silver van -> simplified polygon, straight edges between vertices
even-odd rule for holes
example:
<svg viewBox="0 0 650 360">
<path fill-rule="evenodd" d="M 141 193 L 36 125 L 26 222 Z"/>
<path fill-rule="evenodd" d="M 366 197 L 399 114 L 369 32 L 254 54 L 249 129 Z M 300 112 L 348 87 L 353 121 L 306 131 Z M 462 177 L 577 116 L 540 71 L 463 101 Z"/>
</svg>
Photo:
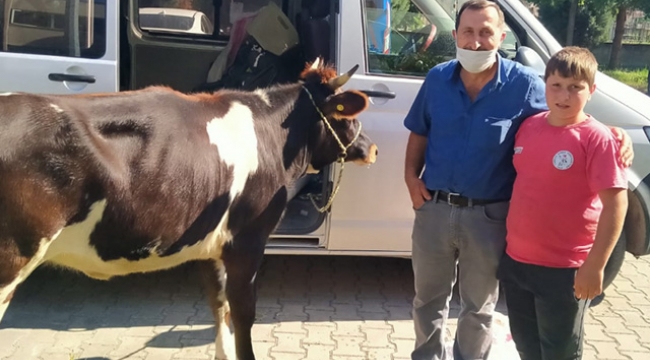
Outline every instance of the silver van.
<svg viewBox="0 0 650 360">
<path fill-rule="evenodd" d="M 210 33 L 152 29 L 139 23 L 140 8 L 155 7 L 156 0 L 0 0 L 0 91 L 17 91 L 70 94 L 121 91 L 162 84 L 181 91 L 191 91 L 206 83 L 222 53 L 230 50 L 239 21 L 273 2 L 286 16 L 277 19 L 289 33 L 295 32 L 305 60 L 320 56 L 346 70 L 359 63 L 360 69 L 348 83 L 348 87 L 363 90 L 371 96 L 371 106 L 361 117 L 365 130 L 379 146 L 380 155 L 376 164 L 369 168 L 346 167 L 338 193 L 329 212 L 320 213 L 311 201 L 321 205 L 327 202 L 340 171 L 338 166 L 307 176 L 294 186 L 294 194 L 281 223 L 268 244 L 267 254 L 328 254 L 409 257 L 411 252 L 410 239 L 413 213 L 403 178 L 403 161 L 408 133 L 402 122 L 429 68 L 454 57 L 455 49 L 451 34 L 460 0 L 224 0 L 216 9 L 212 0 L 194 1 L 195 10 L 206 15 L 213 29 Z M 597 75 L 597 91 L 587 110 L 602 122 L 626 129 L 634 141 L 635 161 L 629 172 L 630 205 L 623 234 L 606 270 L 607 282 L 611 281 L 620 268 L 626 250 L 637 256 L 649 253 L 650 155 L 650 98 L 639 92 L 602 74 Z M 513 59 L 542 72 L 550 56 L 560 48 L 559 44 L 519 0 L 496 0 L 506 15 L 507 39 L 500 52 L 502 56 Z M 169 1 L 158 1 L 160 7 L 169 7 Z"/>
</svg>

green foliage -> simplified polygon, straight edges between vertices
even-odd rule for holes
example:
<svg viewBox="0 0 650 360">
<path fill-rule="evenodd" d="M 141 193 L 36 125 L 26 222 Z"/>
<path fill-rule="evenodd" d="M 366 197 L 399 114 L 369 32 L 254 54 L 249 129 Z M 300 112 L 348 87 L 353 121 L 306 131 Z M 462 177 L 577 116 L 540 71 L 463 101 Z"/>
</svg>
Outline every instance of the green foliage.
<svg viewBox="0 0 650 360">
<path fill-rule="evenodd" d="M 642 92 L 646 92 L 648 88 L 648 68 L 644 69 L 631 70 L 627 69 L 602 70 L 602 72 L 613 78 L 626 84 Z"/>
<path fill-rule="evenodd" d="M 581 0 L 577 9 L 573 39 L 574 45 L 586 47 L 590 47 L 602 43 L 605 39 L 608 26 L 612 24 L 613 18 L 610 7 L 602 6 L 602 3 L 609 0 Z M 540 20 L 556 39 L 563 45 L 567 37 L 567 31 L 568 15 L 571 2 L 568 0 L 531 0 L 531 2 L 536 3 L 539 7 Z"/>
<path fill-rule="evenodd" d="M 441 55 L 432 55 L 429 53 L 413 53 L 402 56 L 373 54 L 369 57 L 370 66 L 373 70 L 373 72 L 408 75 L 419 76 L 423 76 L 434 66 L 449 59 Z"/>
</svg>

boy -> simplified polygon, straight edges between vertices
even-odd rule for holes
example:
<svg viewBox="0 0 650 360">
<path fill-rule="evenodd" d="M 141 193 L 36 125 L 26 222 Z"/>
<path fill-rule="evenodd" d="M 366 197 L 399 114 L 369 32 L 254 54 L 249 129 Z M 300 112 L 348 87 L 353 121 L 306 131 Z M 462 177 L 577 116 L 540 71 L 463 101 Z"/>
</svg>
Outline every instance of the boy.
<svg viewBox="0 0 650 360">
<path fill-rule="evenodd" d="M 506 252 L 499 266 L 497 277 L 503 282 L 512 336 L 522 360 L 570 360 L 582 358 L 583 320 L 590 301 L 602 292 L 604 268 L 621 232 L 627 207 L 627 182 L 624 168 L 617 160 L 617 142 L 608 128 L 585 113 L 583 108 L 595 90 L 594 80 L 598 63 L 588 50 L 576 47 L 565 47 L 549 60 L 545 73 L 547 110 L 524 121 L 516 135 L 513 162 L 517 173 L 507 220 L 507 241 Z"/>
</svg>

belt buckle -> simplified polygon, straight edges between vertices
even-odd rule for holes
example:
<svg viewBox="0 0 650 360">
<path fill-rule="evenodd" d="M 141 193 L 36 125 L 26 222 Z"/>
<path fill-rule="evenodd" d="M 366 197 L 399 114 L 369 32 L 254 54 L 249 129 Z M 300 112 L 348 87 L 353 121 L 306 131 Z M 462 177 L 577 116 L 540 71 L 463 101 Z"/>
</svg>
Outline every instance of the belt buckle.
<svg viewBox="0 0 650 360">
<path fill-rule="evenodd" d="M 455 206 L 458 204 L 452 203 L 451 198 L 452 200 L 452 196 L 460 196 L 460 194 L 458 193 L 448 193 L 447 196 L 447 201 L 448 205 Z"/>
</svg>

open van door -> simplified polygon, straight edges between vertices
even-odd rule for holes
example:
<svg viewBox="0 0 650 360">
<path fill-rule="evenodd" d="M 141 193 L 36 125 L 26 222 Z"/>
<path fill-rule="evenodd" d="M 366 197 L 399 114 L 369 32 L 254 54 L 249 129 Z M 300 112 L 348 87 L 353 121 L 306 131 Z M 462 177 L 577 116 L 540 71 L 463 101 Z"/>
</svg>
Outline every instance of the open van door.
<svg viewBox="0 0 650 360">
<path fill-rule="evenodd" d="M 118 32 L 118 1 L 98 0 L 0 0 L 0 87 L 0 91 L 20 91 L 37 93 L 66 94 L 100 92 L 114 92 L 118 90 L 117 36 Z"/>
</svg>

